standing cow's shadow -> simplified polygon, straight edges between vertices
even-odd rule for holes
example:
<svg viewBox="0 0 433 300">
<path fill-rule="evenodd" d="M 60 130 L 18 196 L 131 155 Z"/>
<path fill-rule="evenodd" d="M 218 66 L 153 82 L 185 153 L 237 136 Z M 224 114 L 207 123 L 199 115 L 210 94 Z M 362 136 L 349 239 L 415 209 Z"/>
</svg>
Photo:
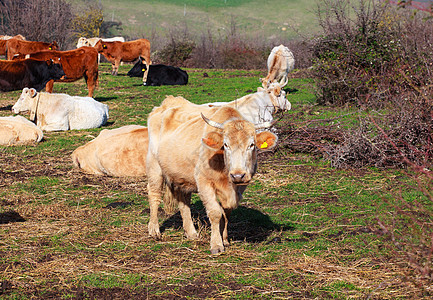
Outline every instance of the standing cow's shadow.
<svg viewBox="0 0 433 300">
<path fill-rule="evenodd" d="M 8 106 L 0 107 L 0 111 L 11 111 L 12 109 L 12 105 L 6 105 Z"/>
<path fill-rule="evenodd" d="M 233 211 L 229 219 L 228 230 L 229 240 L 234 241 L 244 241 L 254 243 L 266 241 L 271 234 L 276 231 L 283 231 L 294 230 L 294 226 L 283 225 L 274 223 L 270 218 L 270 217 L 257 210 L 243 206 L 240 206 Z M 191 205 L 191 212 L 193 219 L 198 221 L 200 223 L 195 225 L 197 230 L 197 225 L 210 228 L 210 223 L 205 210 L 201 201 L 197 201 Z M 178 230 L 183 230 L 182 225 L 182 219 L 179 211 L 164 221 L 160 228 L 161 233 L 170 227 Z"/>
</svg>

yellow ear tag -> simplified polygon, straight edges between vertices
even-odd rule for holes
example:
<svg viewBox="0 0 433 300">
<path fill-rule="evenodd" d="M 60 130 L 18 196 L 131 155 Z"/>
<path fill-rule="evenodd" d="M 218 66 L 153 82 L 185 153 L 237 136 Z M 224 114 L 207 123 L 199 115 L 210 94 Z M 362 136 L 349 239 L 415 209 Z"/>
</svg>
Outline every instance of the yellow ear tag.
<svg viewBox="0 0 433 300">
<path fill-rule="evenodd" d="M 268 147 L 268 143 L 266 141 L 263 143 L 262 144 L 260 147 L 262 149 L 267 148 Z"/>
<path fill-rule="evenodd" d="M 49 46 L 49 50 L 52 50 L 51 46 L 50 48 Z"/>
<path fill-rule="evenodd" d="M 143 73 L 145 70 L 146 69 L 142 69 Z"/>
</svg>

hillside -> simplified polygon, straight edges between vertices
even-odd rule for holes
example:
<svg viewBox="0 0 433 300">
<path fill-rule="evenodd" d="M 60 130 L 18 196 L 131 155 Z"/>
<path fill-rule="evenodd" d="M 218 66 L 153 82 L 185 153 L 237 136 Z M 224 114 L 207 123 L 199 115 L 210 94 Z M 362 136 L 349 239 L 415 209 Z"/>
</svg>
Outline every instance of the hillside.
<svg viewBox="0 0 433 300">
<path fill-rule="evenodd" d="M 236 29 L 240 34 L 255 38 L 264 38 L 282 40 L 289 40 L 294 38 L 298 35 L 296 31 L 306 34 L 316 31 L 317 27 L 313 11 L 316 6 L 315 2 L 304 0 L 273 0 L 264 2 L 257 0 L 170 0 L 166 1 L 158 0 L 149 1 L 137 0 L 118 1 L 112 0 L 101 0 L 106 21 L 118 21 L 122 22 L 123 31 L 117 34 L 133 38 L 159 36 L 164 35 L 175 30 L 182 32 L 186 30 L 196 37 L 210 32 L 215 36 L 225 36 L 230 32 L 232 25 L 236 23 Z"/>
</svg>

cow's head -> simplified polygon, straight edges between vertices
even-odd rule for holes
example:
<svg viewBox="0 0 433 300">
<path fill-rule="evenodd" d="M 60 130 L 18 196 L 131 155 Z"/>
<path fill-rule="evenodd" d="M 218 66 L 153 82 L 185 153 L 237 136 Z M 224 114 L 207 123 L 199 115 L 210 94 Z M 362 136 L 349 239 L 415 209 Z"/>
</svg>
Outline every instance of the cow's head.
<svg viewBox="0 0 433 300">
<path fill-rule="evenodd" d="M 211 120 L 202 115 L 202 117 L 207 124 L 220 130 L 214 131 L 208 133 L 202 140 L 203 144 L 207 147 L 218 152 L 223 152 L 225 166 L 228 171 L 230 181 L 236 184 L 244 185 L 249 183 L 256 170 L 257 162 L 257 151 L 269 150 L 275 147 L 278 137 L 269 131 L 255 132 L 258 130 L 270 127 L 272 124 L 269 122 L 254 125 L 250 122 L 243 119 L 235 118 L 230 119 L 223 123 L 219 123 Z"/>
<path fill-rule="evenodd" d="M 88 46 L 85 44 L 89 42 L 88 41 L 85 37 L 80 37 L 78 40 L 76 47 L 77 48 L 83 47 L 84 46 Z"/>
<path fill-rule="evenodd" d="M 107 50 L 107 44 L 101 40 L 99 40 L 94 46 L 94 47 L 98 52 L 99 53 L 103 52 L 106 48 Z"/>
<path fill-rule="evenodd" d="M 59 49 L 58 45 L 56 41 L 53 41 L 53 42 L 49 44 L 48 49 L 51 50 L 57 50 Z"/>
<path fill-rule="evenodd" d="M 48 67 L 48 77 L 51 79 L 57 80 L 62 79 L 66 79 L 66 75 L 61 64 L 61 62 L 60 58 L 56 58 L 54 59 L 50 59 L 46 61 L 46 63 Z"/>
<path fill-rule="evenodd" d="M 276 113 L 279 110 L 286 111 L 291 109 L 291 103 L 287 100 L 286 95 L 286 93 L 282 88 L 278 82 L 274 81 L 270 83 L 269 87 L 265 89 L 260 87 L 257 88 L 257 92 L 264 92 L 268 93 L 270 97 L 274 107 Z"/>
<path fill-rule="evenodd" d="M 33 88 L 24 88 L 19 98 L 15 104 L 12 108 L 13 113 L 18 114 L 21 112 L 34 111 L 37 103 L 35 98 L 37 94 L 37 91 Z"/>
</svg>

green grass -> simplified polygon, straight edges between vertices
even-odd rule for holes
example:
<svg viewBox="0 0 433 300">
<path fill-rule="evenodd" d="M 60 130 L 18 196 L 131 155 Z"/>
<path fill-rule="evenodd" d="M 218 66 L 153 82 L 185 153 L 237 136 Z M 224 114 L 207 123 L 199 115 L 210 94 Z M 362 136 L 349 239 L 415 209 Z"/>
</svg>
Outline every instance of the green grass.
<svg viewBox="0 0 433 300">
<path fill-rule="evenodd" d="M 265 157 L 260 156 L 258 173 L 244 194 L 244 201 L 232 214 L 229 225 L 230 247 L 222 255 L 212 256 L 209 250 L 210 230 L 204 207 L 197 195 L 193 195 L 192 214 L 201 237 L 198 241 L 189 241 L 184 237 L 179 213 L 173 216 L 160 215 L 160 223 L 165 229 L 160 240 L 148 238 L 149 210 L 145 178 L 117 178 L 87 175 L 74 168 L 70 159 L 72 151 L 97 136 L 102 129 L 110 129 L 129 124 L 145 124 L 148 113 L 168 95 L 180 95 L 195 103 L 232 100 L 256 91 L 264 71 L 232 71 L 187 69 L 190 79 L 188 86 L 143 87 L 140 79 L 124 76 L 131 66 L 122 66 L 118 77 L 109 76 L 110 65 L 102 64 L 100 71 L 100 83 L 94 97 L 110 107 L 110 121 L 104 128 L 46 133 L 43 141 L 35 146 L 4 147 L 0 149 L 0 215 L 3 219 L 9 211 L 17 212 L 25 221 L 0 224 L 0 278 L 2 299 L 51 298 L 60 299 L 91 298 L 159 298 L 180 297 L 192 299 L 213 298 L 223 299 L 354 298 L 393 298 L 393 294 L 408 298 L 415 295 L 416 288 L 399 281 L 403 273 L 390 258 L 392 254 L 386 247 L 390 243 L 374 231 L 378 229 L 376 217 L 390 220 L 390 204 L 383 201 L 384 197 L 393 201 L 397 178 L 412 183 L 397 170 L 364 169 L 360 170 L 335 170 L 324 160 L 305 154 L 289 152 L 282 148 L 273 155 Z M 311 79 L 293 78 L 288 83 L 292 108 L 282 119 L 301 122 L 344 115 L 357 109 L 339 110 L 315 105 L 314 83 Z M 74 83 L 54 85 L 54 91 L 85 96 L 87 92 L 82 80 Z M 11 115 L 9 108 L 18 98 L 19 92 L 0 94 L 0 116 Z M 406 198 L 422 201 L 423 197 L 410 189 L 404 189 Z M 355 124 L 355 116 L 346 116 L 342 123 Z"/>
</svg>

